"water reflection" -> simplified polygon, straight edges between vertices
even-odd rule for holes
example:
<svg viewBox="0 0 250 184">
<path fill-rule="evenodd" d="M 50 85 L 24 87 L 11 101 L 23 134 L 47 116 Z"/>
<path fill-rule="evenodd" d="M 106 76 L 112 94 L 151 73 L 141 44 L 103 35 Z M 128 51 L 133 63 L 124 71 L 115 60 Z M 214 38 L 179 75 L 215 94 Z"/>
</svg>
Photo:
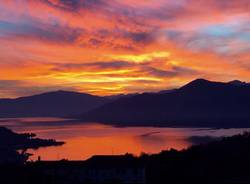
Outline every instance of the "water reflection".
<svg viewBox="0 0 250 184">
<path fill-rule="evenodd" d="M 35 159 L 40 155 L 42 159 L 51 160 L 67 158 L 67 159 L 76 160 L 85 159 L 93 155 L 100 154 L 104 155 L 107 154 L 123 154 L 128 152 L 139 155 L 143 152 L 150 153 L 156 153 L 165 149 L 174 148 L 179 150 L 187 147 L 191 145 L 196 141 L 201 141 L 203 136 L 212 137 L 217 137 L 231 135 L 240 133 L 250 129 L 226 129 L 194 128 L 168 128 L 146 127 L 116 127 L 95 123 L 83 123 L 78 121 L 55 118 L 23 118 L 19 119 L 1 119 L 0 124 L 20 133 L 27 132 L 32 132 L 37 134 L 41 138 L 51 138 L 66 142 L 66 144 L 60 147 L 53 147 L 41 148 L 37 150 L 29 150 L 35 155 L 30 159 Z"/>
<path fill-rule="evenodd" d="M 136 137 L 136 142 L 142 146 L 145 150 L 145 152 L 155 153 L 156 150 L 160 151 L 166 149 L 174 148 L 179 150 L 187 147 L 191 145 L 189 143 L 187 140 L 185 135 L 184 134 L 180 134 L 180 132 L 176 131 L 173 129 L 170 135 L 170 132 L 164 129 L 163 132 L 157 131 L 159 132 L 149 132 Z"/>
</svg>

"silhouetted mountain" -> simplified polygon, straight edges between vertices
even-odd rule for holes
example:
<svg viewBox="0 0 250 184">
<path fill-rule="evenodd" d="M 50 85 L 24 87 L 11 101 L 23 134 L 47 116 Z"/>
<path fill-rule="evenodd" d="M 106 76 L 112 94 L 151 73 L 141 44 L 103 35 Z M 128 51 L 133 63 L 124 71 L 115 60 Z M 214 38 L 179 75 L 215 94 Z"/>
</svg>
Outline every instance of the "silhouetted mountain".
<svg viewBox="0 0 250 184">
<path fill-rule="evenodd" d="M 106 104 L 83 115 L 82 118 L 87 121 L 94 121 L 111 123 L 124 126 L 133 125 L 182 126 L 198 126 L 235 127 L 250 126 L 250 85 L 244 85 L 235 85 L 235 82 L 226 83 L 218 82 L 213 82 L 202 79 L 197 79 L 178 89 L 171 92 L 160 94 L 162 93 L 149 93 L 141 94 L 126 98 L 121 98 L 110 103 Z"/>
<path fill-rule="evenodd" d="M 113 95 L 105 96 L 105 98 L 111 100 L 111 101 L 119 99 L 119 98 L 130 97 L 140 94 L 138 93 L 132 93 L 130 94 L 121 94 Z"/>
<path fill-rule="evenodd" d="M 244 85 L 250 86 L 250 84 L 248 83 L 237 80 L 233 80 L 233 81 L 228 82 L 229 84 L 241 86 Z"/>
<path fill-rule="evenodd" d="M 164 94 L 173 92 L 177 89 L 170 89 L 166 90 L 162 90 L 156 93 L 160 94 Z"/>
<path fill-rule="evenodd" d="M 51 92 L 38 95 L 31 96 L 14 99 L 0 99 L 0 117 L 57 117 L 61 117 L 80 114 L 88 111 L 101 105 L 105 103 L 110 100 L 103 97 L 95 96 L 87 94 L 81 93 L 72 92 L 64 91 L 58 91 L 54 92 Z"/>
<path fill-rule="evenodd" d="M 167 90 L 163 90 L 156 92 L 150 92 L 136 93 L 120 94 L 115 95 L 105 96 L 106 99 L 110 99 L 111 101 L 109 102 L 117 100 L 121 98 L 133 97 L 134 96 L 144 94 L 163 94 L 172 92 L 176 90 L 177 89 L 171 89 Z"/>
</svg>

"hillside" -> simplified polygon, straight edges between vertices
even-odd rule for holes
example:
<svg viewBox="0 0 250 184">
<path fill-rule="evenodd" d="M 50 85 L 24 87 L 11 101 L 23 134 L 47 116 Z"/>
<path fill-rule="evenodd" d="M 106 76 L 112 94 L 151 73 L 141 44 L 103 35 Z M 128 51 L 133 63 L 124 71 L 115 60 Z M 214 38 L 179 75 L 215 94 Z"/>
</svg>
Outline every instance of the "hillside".
<svg viewBox="0 0 250 184">
<path fill-rule="evenodd" d="M 56 91 L 42 94 L 14 99 L 0 99 L 0 118 L 13 117 L 62 117 L 80 114 L 81 113 L 86 112 L 99 106 L 107 102 L 109 100 L 105 98 L 82 93 L 71 92 L 67 91 Z"/>
<path fill-rule="evenodd" d="M 86 121 L 95 121 L 114 124 L 124 126 L 130 125 L 171 126 L 204 126 L 227 127 L 235 127 L 250 126 L 250 85 L 246 83 L 242 83 L 233 81 L 228 83 L 214 82 L 202 79 L 197 79 L 178 89 L 168 93 L 150 93 L 140 94 L 130 97 L 122 98 L 102 106 L 82 115 L 82 119 Z"/>
</svg>

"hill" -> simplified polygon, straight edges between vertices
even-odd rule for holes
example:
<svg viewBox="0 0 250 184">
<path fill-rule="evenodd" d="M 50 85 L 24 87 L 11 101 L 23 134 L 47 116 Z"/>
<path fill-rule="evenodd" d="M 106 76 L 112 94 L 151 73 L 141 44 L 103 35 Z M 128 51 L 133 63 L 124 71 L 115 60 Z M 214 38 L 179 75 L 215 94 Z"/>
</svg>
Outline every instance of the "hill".
<svg viewBox="0 0 250 184">
<path fill-rule="evenodd" d="M 65 91 L 56 91 L 42 94 L 14 99 L 0 99 L 0 118 L 19 117 L 62 117 L 80 114 L 88 111 L 106 103 L 109 100 L 103 97 L 95 96 L 87 94 Z"/>
<path fill-rule="evenodd" d="M 165 93 L 145 93 L 125 98 L 121 98 L 110 103 L 105 104 L 102 106 L 83 114 L 82 119 L 86 121 L 94 121 L 114 124 L 123 126 L 138 125 L 161 126 L 192 126 L 237 127 L 250 127 L 250 85 L 239 81 L 234 81 L 226 83 L 218 82 L 214 82 L 202 79 L 197 79 L 178 89 Z"/>
</svg>

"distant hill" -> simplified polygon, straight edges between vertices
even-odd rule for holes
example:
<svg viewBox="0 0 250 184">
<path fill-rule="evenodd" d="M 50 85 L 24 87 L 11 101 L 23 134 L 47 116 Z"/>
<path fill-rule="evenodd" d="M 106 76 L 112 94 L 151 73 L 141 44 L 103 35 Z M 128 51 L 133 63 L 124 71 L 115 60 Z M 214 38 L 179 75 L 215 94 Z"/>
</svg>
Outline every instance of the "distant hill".
<svg viewBox="0 0 250 184">
<path fill-rule="evenodd" d="M 23 117 L 74 117 L 82 119 L 84 121 L 93 121 L 106 123 L 123 126 L 135 126 L 139 125 L 148 126 L 178 126 L 237 127 L 250 127 L 250 84 L 236 80 L 226 83 L 218 82 L 214 82 L 202 79 L 197 79 L 178 89 L 162 91 L 155 93 L 132 94 L 109 96 L 105 97 L 95 96 L 88 94 L 65 91 L 58 91 L 14 99 L 0 99 L 0 118 Z"/>
<path fill-rule="evenodd" d="M 202 79 L 197 79 L 178 89 L 164 93 L 148 93 L 140 94 L 125 98 L 120 98 L 110 103 L 104 104 L 104 105 L 82 115 L 82 119 L 86 121 L 95 121 L 115 124 L 125 126 L 131 125 L 170 126 L 192 126 L 237 127 L 250 127 L 250 84 L 237 81 L 233 81 L 228 83 L 214 82 Z"/>
<path fill-rule="evenodd" d="M 62 117 L 80 114 L 84 113 L 108 102 L 109 100 L 103 97 L 95 96 L 87 94 L 65 91 L 54 91 L 56 92 L 51 92 L 38 95 L 31 96 L 14 99 L 0 99 L 0 118 L 13 117 Z"/>
<path fill-rule="evenodd" d="M 140 94 L 138 93 L 133 93 L 129 94 L 119 94 L 115 95 L 105 96 L 105 98 L 111 100 L 112 101 L 122 98 L 126 97 L 130 97 Z"/>
</svg>

